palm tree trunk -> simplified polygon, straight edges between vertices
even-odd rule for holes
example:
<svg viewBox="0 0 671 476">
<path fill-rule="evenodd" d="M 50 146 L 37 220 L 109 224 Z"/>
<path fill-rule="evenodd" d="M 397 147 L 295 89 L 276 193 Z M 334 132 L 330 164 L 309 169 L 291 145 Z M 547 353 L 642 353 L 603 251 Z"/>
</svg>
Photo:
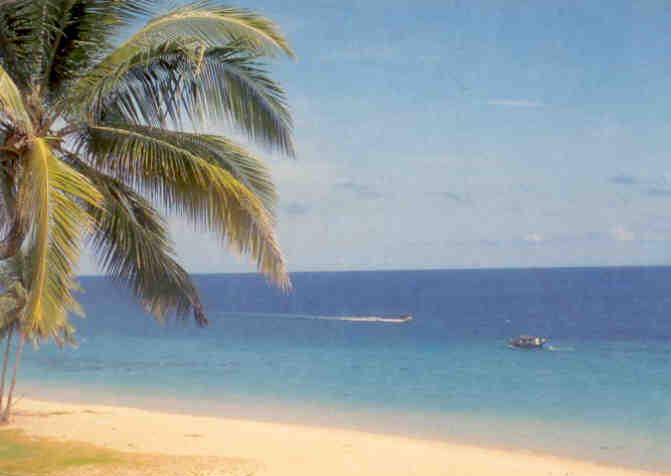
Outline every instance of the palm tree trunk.
<svg viewBox="0 0 671 476">
<path fill-rule="evenodd" d="M 7 341 L 3 359 L 2 370 L 0 376 L 0 414 L 2 413 L 6 376 L 7 368 L 9 363 L 11 347 L 11 341 L 13 336 L 14 326 L 12 325 L 9 329 L 6 337 Z"/>
<path fill-rule="evenodd" d="M 16 383 L 16 379 L 17 375 L 22 352 L 25 342 L 25 334 L 21 331 L 19 343 L 16 352 L 12 379 L 8 394 L 7 401 L 4 412 L 2 416 L 2 422 L 5 423 L 9 422 L 11 414 L 11 407 L 13 395 Z"/>
</svg>

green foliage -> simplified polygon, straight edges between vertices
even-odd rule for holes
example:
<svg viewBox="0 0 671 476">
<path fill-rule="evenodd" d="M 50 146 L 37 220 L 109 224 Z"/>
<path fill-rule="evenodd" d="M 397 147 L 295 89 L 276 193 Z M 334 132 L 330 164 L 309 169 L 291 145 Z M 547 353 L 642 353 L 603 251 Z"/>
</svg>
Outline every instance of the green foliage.
<svg viewBox="0 0 671 476">
<path fill-rule="evenodd" d="M 28 294 L 24 284 L 25 280 L 23 274 L 23 259 L 20 254 L 0 264 L 0 287 L 2 287 L 2 294 L 0 294 L 0 337 L 5 337 L 13 327 L 15 327 L 25 309 L 28 298 Z"/>
<path fill-rule="evenodd" d="M 29 115 L 21 96 L 21 93 L 9 74 L 0 64 L 0 110 L 6 118 L 12 122 L 15 128 L 28 132 L 32 130 L 32 123 Z"/>
<path fill-rule="evenodd" d="M 254 140 L 289 155 L 293 154 L 291 117 L 288 111 L 284 90 L 267 75 L 255 54 L 246 50 L 244 43 L 239 41 L 225 46 L 207 47 L 197 40 L 183 41 L 175 40 L 142 50 L 120 62 L 109 66 L 82 79 L 77 85 L 81 98 L 75 104 L 90 104 L 92 109 L 78 112 L 84 117 L 95 117 L 102 121 L 126 121 L 133 124 L 146 124 L 157 127 L 175 124 L 181 127 L 185 119 L 197 126 L 208 120 L 220 120 L 227 121 Z"/>
<path fill-rule="evenodd" d="M 52 337 L 53 332 L 67 327 L 67 312 L 81 312 L 72 293 L 75 288 L 73 269 L 79 257 L 79 244 L 82 231 L 89 226 L 89 216 L 81 203 L 98 207 L 103 197 L 86 177 L 55 157 L 44 139 L 35 137 L 26 166 L 25 181 L 20 191 L 32 199 L 20 200 L 28 209 L 23 212 L 33 217 L 30 241 L 34 265 L 29 279 L 31 289 L 24 317 L 23 328 L 30 335 L 40 338 Z"/>
<path fill-rule="evenodd" d="M 109 173 L 125 179 L 138 189 L 142 190 L 166 209 L 188 218 L 195 224 L 203 229 L 216 231 L 235 252 L 252 255 L 257 261 L 259 268 L 282 286 L 288 286 L 282 254 L 272 229 L 274 222 L 272 215 L 264 205 L 261 199 L 245 184 L 245 180 L 254 177 L 256 186 L 262 186 L 263 169 L 240 176 L 241 167 L 232 173 L 223 166 L 225 149 L 205 136 L 204 140 L 199 140 L 200 136 L 148 127 L 113 125 L 89 127 L 88 136 L 85 140 L 93 157 L 104 157 Z M 265 189 L 268 198 L 271 190 Z M 254 160 L 248 155 L 250 165 Z"/>
<path fill-rule="evenodd" d="M 153 314 L 156 318 L 161 319 L 169 309 L 175 309 L 178 315 L 185 315 L 189 309 L 194 309 L 196 321 L 203 326 L 207 321 L 203 312 L 199 296 L 188 275 L 176 261 L 165 223 L 161 216 L 153 209 L 148 201 L 120 181 L 99 173 L 82 163 L 76 163 L 91 179 L 103 196 L 104 203 L 103 207 L 93 207 L 89 210 L 95 221 L 95 226 L 91 234 L 93 248 L 103 269 L 118 281 L 128 283 L 132 290 L 143 302 L 147 311 Z"/>
<path fill-rule="evenodd" d="M 0 255 L 26 254 L 20 281 L 25 290 L 20 315 L 22 332 L 33 340 L 54 338 L 62 342 L 73 334 L 67 314 L 80 311 L 72 293 L 76 288 L 74 274 L 83 240 L 87 239 L 97 254 L 101 267 L 118 281 L 127 284 L 155 317 L 192 314 L 199 325 L 207 322 L 198 294 L 186 271 L 178 263 L 164 222 L 154 206 L 187 217 L 196 229 L 214 233 L 235 252 L 250 256 L 270 279 L 285 289 L 290 285 L 285 264 L 275 233 L 274 211 L 277 195 L 268 171 L 261 160 L 224 137 L 186 132 L 184 126 L 197 127 L 205 121 L 224 121 L 256 143 L 292 156 L 292 122 L 283 88 L 271 78 L 261 62 L 263 58 L 294 54 L 275 23 L 250 11 L 222 6 L 216 2 L 200 1 L 175 8 L 151 19 L 120 43 L 118 36 L 149 14 L 155 3 L 147 0 L 0 0 L 0 188 Z M 1 309 L 15 310 L 17 288 L 8 289 L 0 299 Z"/>
</svg>

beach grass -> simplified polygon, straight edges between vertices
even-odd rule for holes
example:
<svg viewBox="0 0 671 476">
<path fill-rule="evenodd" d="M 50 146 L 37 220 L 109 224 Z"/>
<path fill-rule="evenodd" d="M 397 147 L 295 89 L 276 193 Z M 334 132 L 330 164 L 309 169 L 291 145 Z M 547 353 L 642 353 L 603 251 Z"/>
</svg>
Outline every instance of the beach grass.
<svg viewBox="0 0 671 476">
<path fill-rule="evenodd" d="M 32 438 L 17 430 L 1 430 L 0 435 L 0 475 L 22 476 L 27 475 L 42 475 L 57 474 L 69 469 L 84 466 L 119 465 L 132 464 L 131 458 L 125 454 L 83 443 L 69 442 L 63 442 L 42 438 Z"/>
</svg>

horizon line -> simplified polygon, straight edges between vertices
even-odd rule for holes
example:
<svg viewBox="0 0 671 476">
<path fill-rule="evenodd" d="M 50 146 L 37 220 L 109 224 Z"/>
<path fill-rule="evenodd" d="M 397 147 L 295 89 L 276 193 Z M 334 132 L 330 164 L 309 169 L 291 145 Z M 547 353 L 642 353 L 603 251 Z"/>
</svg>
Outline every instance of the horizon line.
<svg viewBox="0 0 671 476">
<path fill-rule="evenodd" d="M 396 272 L 424 272 L 447 271 L 532 271 L 555 270 L 598 269 L 613 269 L 658 268 L 671 268 L 671 264 L 625 264 L 621 265 L 572 265 L 550 266 L 524 266 L 502 267 L 463 267 L 441 268 L 401 268 L 379 269 L 356 269 L 334 270 L 304 270 L 290 271 L 288 275 L 305 274 L 347 273 Z M 231 271 L 213 272 L 189 272 L 188 274 L 192 276 L 211 276 L 220 275 L 243 276 L 252 276 L 256 275 L 263 277 L 262 273 L 255 271 L 229 272 Z M 77 274 L 79 278 L 89 277 L 96 278 L 110 278 L 114 279 L 114 277 L 108 274 L 101 273 L 99 274 Z"/>
</svg>

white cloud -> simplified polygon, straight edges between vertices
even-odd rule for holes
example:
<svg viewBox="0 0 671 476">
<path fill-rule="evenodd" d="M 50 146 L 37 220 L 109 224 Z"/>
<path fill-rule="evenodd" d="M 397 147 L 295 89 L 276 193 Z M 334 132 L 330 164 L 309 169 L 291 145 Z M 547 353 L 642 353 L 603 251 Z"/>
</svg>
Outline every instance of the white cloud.
<svg viewBox="0 0 671 476">
<path fill-rule="evenodd" d="M 493 99 L 488 101 L 487 100 L 487 104 L 493 106 L 499 106 L 517 108 L 538 108 L 543 107 L 546 105 L 542 102 L 534 100 L 516 99 Z"/>
<path fill-rule="evenodd" d="M 546 240 L 545 239 L 545 238 L 542 234 L 535 232 L 526 235 L 523 239 L 527 242 L 532 243 L 537 243 L 535 244 L 541 243 Z"/>
<path fill-rule="evenodd" d="M 615 240 L 623 242 L 634 241 L 636 238 L 635 234 L 622 225 L 618 225 L 611 230 L 611 235 Z"/>
<path fill-rule="evenodd" d="M 277 183 L 291 185 L 291 186 L 308 184 L 312 185 L 335 181 L 337 174 L 337 166 L 333 163 L 321 160 L 309 160 L 282 159 L 272 161 L 271 166 L 272 174 Z"/>
</svg>

